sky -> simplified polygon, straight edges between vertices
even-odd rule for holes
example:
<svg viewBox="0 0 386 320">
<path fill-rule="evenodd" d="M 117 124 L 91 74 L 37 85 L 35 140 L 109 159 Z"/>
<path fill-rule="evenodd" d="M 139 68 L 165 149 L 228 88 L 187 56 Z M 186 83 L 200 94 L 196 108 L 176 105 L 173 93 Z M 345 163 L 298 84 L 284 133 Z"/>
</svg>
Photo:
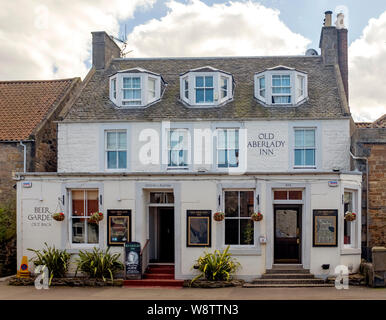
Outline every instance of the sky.
<svg viewBox="0 0 386 320">
<path fill-rule="evenodd" d="M 372 121 L 386 113 L 386 81 L 384 75 L 386 68 L 386 0 L 380 0 L 270 0 L 248 1 L 200 0 L 14 0 L 0 0 L 0 80 L 51 79 L 80 76 L 84 78 L 91 65 L 91 32 L 104 30 L 115 37 L 127 40 L 127 57 L 191 56 L 296 55 L 303 54 L 309 48 L 319 49 L 319 40 L 325 10 L 333 11 L 333 23 L 338 12 L 345 13 L 345 24 L 349 31 L 349 67 L 350 107 L 355 121 Z"/>
</svg>

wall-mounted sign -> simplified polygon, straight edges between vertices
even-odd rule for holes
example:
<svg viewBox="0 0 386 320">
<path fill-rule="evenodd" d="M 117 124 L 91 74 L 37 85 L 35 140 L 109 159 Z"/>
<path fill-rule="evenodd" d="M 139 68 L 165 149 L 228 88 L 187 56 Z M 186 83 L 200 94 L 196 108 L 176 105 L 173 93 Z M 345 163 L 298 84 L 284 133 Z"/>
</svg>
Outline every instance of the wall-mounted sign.
<svg viewBox="0 0 386 320">
<path fill-rule="evenodd" d="M 313 247 L 336 247 L 338 244 L 338 223 L 337 219 L 338 215 L 338 210 L 313 210 Z"/>
<path fill-rule="evenodd" d="M 34 207 L 34 212 L 30 214 L 29 213 L 26 217 L 28 221 L 31 225 L 33 227 L 50 227 L 52 226 L 51 221 L 52 223 L 52 213 L 50 212 L 48 207 Z"/>
<path fill-rule="evenodd" d="M 187 210 L 187 247 L 211 247 L 211 210 Z"/>
<path fill-rule="evenodd" d="M 123 246 L 127 242 L 131 242 L 131 210 L 107 210 L 108 221 L 107 236 L 107 241 L 108 246 Z"/>
<path fill-rule="evenodd" d="M 126 277 L 134 277 L 138 276 L 140 277 L 142 273 L 141 266 L 140 252 L 141 248 L 141 244 L 138 242 L 128 242 L 124 244 L 125 250 L 125 271 Z"/>
<path fill-rule="evenodd" d="M 32 182 L 28 181 L 23 181 L 22 183 L 22 187 L 25 188 L 31 188 L 32 186 Z"/>
<path fill-rule="evenodd" d="M 285 144 L 285 141 L 277 138 L 274 133 L 270 132 L 266 132 L 262 133 L 259 133 L 256 140 L 252 140 L 248 141 L 248 148 L 254 148 L 258 149 L 259 155 L 266 156 L 273 156 L 280 148 L 284 148 Z"/>
<path fill-rule="evenodd" d="M 337 187 L 338 185 L 338 181 L 336 180 L 330 180 L 329 182 L 328 180 L 328 185 L 331 187 Z"/>
</svg>

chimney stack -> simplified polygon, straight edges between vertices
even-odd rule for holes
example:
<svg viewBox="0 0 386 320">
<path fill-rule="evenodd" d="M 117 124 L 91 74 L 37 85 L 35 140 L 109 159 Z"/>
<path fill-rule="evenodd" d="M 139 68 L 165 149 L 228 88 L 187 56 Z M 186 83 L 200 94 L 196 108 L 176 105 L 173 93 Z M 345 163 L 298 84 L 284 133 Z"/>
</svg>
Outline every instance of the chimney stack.
<svg viewBox="0 0 386 320">
<path fill-rule="evenodd" d="M 112 59 L 121 57 L 120 56 L 121 51 L 119 47 L 111 37 L 104 31 L 98 32 L 92 32 L 92 65 L 98 70 L 105 69 L 108 65 Z"/>
<path fill-rule="evenodd" d="M 320 41 L 319 46 L 321 50 L 321 54 L 324 64 L 329 65 L 333 65 L 338 64 L 340 71 L 346 95 L 347 101 L 349 96 L 348 93 L 348 48 L 347 50 L 348 44 L 347 40 L 348 38 L 348 31 L 344 25 L 344 17 L 343 13 L 337 14 L 337 20 L 335 24 L 337 26 L 332 26 L 332 11 L 326 11 L 325 14 L 324 25 L 322 28 Z"/>
</svg>

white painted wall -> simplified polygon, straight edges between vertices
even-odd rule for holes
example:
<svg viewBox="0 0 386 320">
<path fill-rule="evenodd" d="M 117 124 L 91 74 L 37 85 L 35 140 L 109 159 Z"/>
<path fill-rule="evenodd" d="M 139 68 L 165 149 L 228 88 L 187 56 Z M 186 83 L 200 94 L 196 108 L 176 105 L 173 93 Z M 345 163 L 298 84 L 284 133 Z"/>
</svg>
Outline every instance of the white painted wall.
<svg viewBox="0 0 386 320">
<path fill-rule="evenodd" d="M 182 177 L 165 178 L 155 176 L 147 178 L 133 177 L 93 177 L 47 176 L 26 176 L 24 181 L 32 181 L 32 188 L 22 188 L 20 180 L 17 184 L 17 228 L 18 266 L 22 256 L 27 255 L 30 259 L 33 255 L 27 248 L 42 249 L 45 242 L 59 248 L 66 249 L 73 253 L 78 251 L 70 244 L 69 237 L 68 211 L 65 211 L 66 219 L 62 222 L 51 220 L 47 226 L 33 226 L 28 216 L 34 214 L 34 207 L 47 207 L 52 214 L 57 210 L 58 199 L 64 195 L 64 185 L 75 184 L 85 186 L 99 184 L 103 190 L 103 205 L 100 209 L 107 215 L 107 209 L 132 209 L 132 241 L 139 241 L 143 244 L 148 235 L 146 200 L 144 196 L 137 197 L 143 190 L 137 190 L 138 186 L 170 184 L 174 186 L 180 186 L 180 202 L 175 204 L 175 219 L 178 215 L 180 222 L 175 231 L 176 239 L 179 249 L 176 253 L 176 263 L 180 272 L 176 276 L 183 279 L 190 278 L 197 272 L 191 269 L 196 260 L 206 250 L 211 251 L 223 248 L 216 240 L 224 222 L 217 222 L 212 219 L 212 248 L 187 248 L 186 243 L 186 210 L 193 209 L 204 209 L 211 210 L 214 214 L 218 209 L 218 184 L 225 185 L 231 183 L 238 185 L 249 183 L 255 184 L 257 179 L 257 189 L 260 193 L 260 209 L 264 216 L 264 220 L 255 223 L 255 227 L 259 229 L 259 234 L 267 236 L 268 243 L 260 245 L 260 250 L 247 253 L 243 250 L 233 247 L 232 252 L 242 266 L 237 275 L 249 279 L 258 277 L 265 272 L 267 259 L 273 259 L 267 255 L 273 252 L 266 250 L 273 240 L 272 230 L 266 226 L 273 204 L 271 200 L 266 197 L 269 186 L 275 183 L 309 185 L 309 206 L 304 210 L 302 219 L 309 222 L 305 227 L 307 236 L 311 241 L 308 245 L 308 252 L 311 272 L 318 276 L 333 274 L 335 267 L 340 264 L 352 264 L 354 272 L 359 268 L 360 260 L 360 247 L 349 252 L 344 251 L 341 237 L 339 235 L 338 247 L 328 248 L 312 247 L 312 210 L 317 209 L 338 209 L 338 235 L 343 232 L 343 211 L 341 205 L 343 186 L 349 184 L 360 189 L 361 181 L 361 175 L 331 173 L 327 175 L 286 175 L 270 176 L 266 175 L 250 176 L 232 176 Z M 99 247 L 106 248 L 106 230 L 107 222 L 105 218 L 100 224 L 101 231 Z M 327 182 L 332 179 L 339 180 L 339 187 L 329 187 Z M 331 268 L 327 273 L 321 269 L 321 264 L 330 264 Z M 111 251 L 124 253 L 122 248 L 112 247 Z M 136 226 L 137 218 L 144 222 L 138 230 Z M 135 212 L 137 207 L 143 208 L 140 212 Z M 360 218 L 356 223 L 360 225 Z M 362 216 L 359 210 L 358 217 Z M 74 264 L 70 270 L 74 270 Z"/>
<path fill-rule="evenodd" d="M 294 171 L 293 166 L 293 130 L 294 126 L 316 127 L 318 131 L 317 146 L 317 168 L 306 170 L 329 171 L 336 167 L 342 170 L 349 170 L 349 148 L 350 144 L 349 131 L 349 119 L 345 120 L 323 120 L 313 121 L 309 120 L 301 121 L 250 121 L 230 123 L 220 121 L 215 123 L 204 121 L 177 123 L 177 126 L 189 128 L 193 137 L 193 129 L 213 129 L 219 126 L 232 126 L 239 125 L 247 130 L 247 142 L 251 147 L 247 147 L 247 171 L 254 172 L 283 172 Z M 113 129 L 118 125 L 129 128 L 129 172 L 158 172 L 167 170 L 160 164 L 142 164 L 139 158 L 140 150 L 147 142 L 139 142 L 139 136 L 142 130 L 147 129 L 156 130 L 161 140 L 161 122 L 126 122 L 124 123 L 59 123 L 58 130 L 58 172 L 103 172 L 105 167 L 103 154 L 104 150 L 103 130 L 107 128 Z M 278 147 L 269 148 L 271 153 L 267 155 L 263 152 L 268 148 L 253 147 L 253 141 L 282 141 L 283 143 Z M 208 164 L 193 165 L 190 170 L 196 171 L 200 168 L 205 168 L 210 171 L 217 170 L 215 166 Z M 264 135 L 273 134 L 273 139 L 258 139 Z M 161 159 L 161 151 L 158 158 Z M 171 126 L 176 125 L 171 122 Z"/>
</svg>

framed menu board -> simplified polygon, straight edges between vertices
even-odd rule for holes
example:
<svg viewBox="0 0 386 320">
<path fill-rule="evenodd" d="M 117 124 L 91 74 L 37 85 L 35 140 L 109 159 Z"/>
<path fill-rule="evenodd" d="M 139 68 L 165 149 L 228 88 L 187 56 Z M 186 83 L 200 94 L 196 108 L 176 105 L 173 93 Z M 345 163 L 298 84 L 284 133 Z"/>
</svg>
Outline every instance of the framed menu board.
<svg viewBox="0 0 386 320">
<path fill-rule="evenodd" d="M 123 246 L 127 242 L 131 242 L 131 210 L 124 210 L 118 209 L 120 210 L 107 210 L 108 221 L 107 236 L 108 246 Z"/>
<path fill-rule="evenodd" d="M 337 247 L 338 243 L 338 210 L 313 210 L 313 247 Z"/>
<path fill-rule="evenodd" d="M 187 210 L 187 247 L 211 247 L 211 210 Z"/>
</svg>

